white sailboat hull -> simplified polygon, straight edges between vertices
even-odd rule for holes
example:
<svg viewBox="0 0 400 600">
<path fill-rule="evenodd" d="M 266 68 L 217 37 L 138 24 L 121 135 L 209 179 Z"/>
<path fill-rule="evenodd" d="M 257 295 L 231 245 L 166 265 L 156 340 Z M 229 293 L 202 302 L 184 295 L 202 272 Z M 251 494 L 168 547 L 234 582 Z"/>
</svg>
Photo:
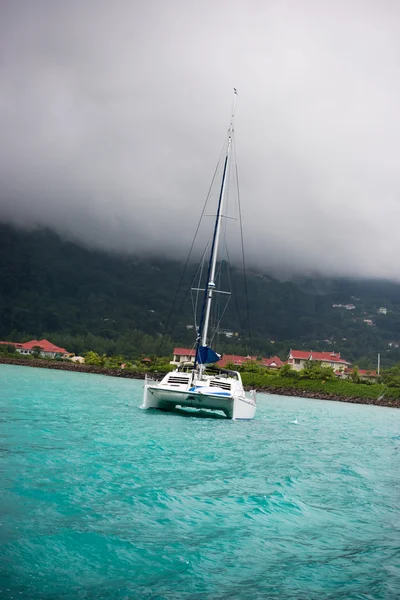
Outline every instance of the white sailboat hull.
<svg viewBox="0 0 400 600">
<path fill-rule="evenodd" d="M 146 383 L 144 387 L 144 395 L 142 408 L 149 409 L 172 410 L 177 407 L 187 408 L 188 407 L 200 410 L 206 410 L 219 411 L 225 414 L 228 419 L 239 420 L 247 420 L 255 418 L 256 404 L 253 397 L 249 397 L 243 392 L 240 394 L 231 393 L 223 390 L 212 389 L 207 386 L 199 389 L 192 388 L 184 390 L 172 389 L 162 384 L 148 384 Z"/>
</svg>

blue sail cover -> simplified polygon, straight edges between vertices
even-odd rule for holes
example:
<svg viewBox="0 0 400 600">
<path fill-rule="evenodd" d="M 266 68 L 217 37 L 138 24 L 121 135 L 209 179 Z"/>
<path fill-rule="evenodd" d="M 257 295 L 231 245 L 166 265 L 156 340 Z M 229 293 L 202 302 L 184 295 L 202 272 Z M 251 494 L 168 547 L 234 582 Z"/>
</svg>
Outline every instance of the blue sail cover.
<svg viewBox="0 0 400 600">
<path fill-rule="evenodd" d="M 207 346 L 199 346 L 197 354 L 197 362 L 200 364 L 209 364 L 217 362 L 221 359 L 221 355 L 217 354 L 211 347 Z"/>
</svg>

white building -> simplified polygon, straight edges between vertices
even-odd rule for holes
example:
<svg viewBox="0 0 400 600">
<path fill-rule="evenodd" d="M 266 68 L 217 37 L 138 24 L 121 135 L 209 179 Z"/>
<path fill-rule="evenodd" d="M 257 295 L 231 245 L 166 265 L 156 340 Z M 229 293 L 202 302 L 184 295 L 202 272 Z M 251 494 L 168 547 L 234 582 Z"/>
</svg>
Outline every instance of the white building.
<svg viewBox="0 0 400 600">
<path fill-rule="evenodd" d="M 173 360 L 169 363 L 176 366 L 184 363 L 193 362 L 195 357 L 195 349 L 179 348 L 174 348 L 173 353 Z"/>
<path fill-rule="evenodd" d="M 290 350 L 287 362 L 293 369 L 299 371 L 304 368 L 305 364 L 309 361 L 316 361 L 325 367 L 332 367 L 335 372 L 342 370 L 350 366 L 350 363 L 341 357 L 340 353 L 330 352 L 320 352 L 296 350 Z"/>
</svg>

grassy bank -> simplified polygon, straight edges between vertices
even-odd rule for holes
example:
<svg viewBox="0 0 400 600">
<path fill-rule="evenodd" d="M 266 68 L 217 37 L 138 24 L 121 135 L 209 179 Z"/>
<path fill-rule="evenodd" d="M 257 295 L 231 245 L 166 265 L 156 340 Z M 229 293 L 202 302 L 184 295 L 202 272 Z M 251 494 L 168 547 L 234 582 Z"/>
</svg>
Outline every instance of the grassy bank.
<svg viewBox="0 0 400 600">
<path fill-rule="evenodd" d="M 251 388 L 261 392 L 290 396 L 295 396 L 365 404 L 370 404 L 400 408 L 400 388 L 386 386 L 382 384 L 371 384 L 355 383 L 345 380 L 330 380 L 326 381 L 320 380 L 296 379 L 268 373 L 263 374 L 243 372 L 242 377 L 244 385 L 247 389 Z M 137 379 L 144 379 L 145 373 L 143 369 L 137 370 L 114 368 L 93 365 L 77 364 L 65 361 L 38 359 L 27 359 L 23 357 L 0 355 L 0 363 L 68 371 L 98 374 L 110 376 Z M 151 373 L 160 379 L 164 374 Z"/>
<path fill-rule="evenodd" d="M 268 374 L 263 375 L 243 372 L 242 377 L 243 381 L 246 386 L 255 388 L 257 391 L 288 395 L 306 396 L 324 399 L 340 400 L 345 401 L 358 401 L 361 403 L 367 403 L 388 406 L 400 407 L 400 388 L 391 388 L 386 386 L 381 383 L 371 384 L 356 383 L 346 380 L 330 380 L 326 381 L 320 380 L 297 379 Z"/>
<path fill-rule="evenodd" d="M 93 365 L 79 364 L 66 361 L 39 359 L 28 359 L 23 357 L 19 358 L 6 356 L 0 354 L 0 364 L 10 364 L 30 367 L 50 369 L 77 372 L 97 374 L 134 379 L 145 379 L 145 374 L 144 370 L 137 370 L 116 368 Z M 162 377 L 161 373 L 158 377 Z"/>
</svg>

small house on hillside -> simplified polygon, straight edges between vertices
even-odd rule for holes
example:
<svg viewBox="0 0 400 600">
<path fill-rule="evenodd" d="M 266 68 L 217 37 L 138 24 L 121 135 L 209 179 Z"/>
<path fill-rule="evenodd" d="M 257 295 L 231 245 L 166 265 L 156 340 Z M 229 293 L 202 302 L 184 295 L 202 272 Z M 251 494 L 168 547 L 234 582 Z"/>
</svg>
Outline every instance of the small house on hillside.
<svg viewBox="0 0 400 600">
<path fill-rule="evenodd" d="M 194 362 L 195 354 L 195 349 L 181 348 L 174 348 L 173 353 L 173 360 L 169 363 L 178 366 L 178 365 L 190 362 Z M 244 356 L 224 354 L 217 364 L 218 366 L 224 368 L 227 364 L 231 363 L 237 366 L 242 366 L 245 362 L 250 361 L 256 361 L 256 356 Z"/>
<path fill-rule="evenodd" d="M 274 356 L 270 358 L 263 358 L 261 362 L 261 365 L 267 368 L 272 369 L 278 369 L 284 364 L 282 360 L 278 357 Z"/>
<path fill-rule="evenodd" d="M 249 356 L 251 355 L 246 356 L 234 355 L 224 354 L 217 364 L 220 367 L 224 368 L 227 364 L 232 364 L 236 367 L 243 366 L 247 362 L 256 361 L 256 356 Z"/>
<path fill-rule="evenodd" d="M 345 369 L 350 366 L 350 363 L 341 357 L 340 353 L 330 352 L 320 352 L 297 350 L 290 350 L 287 363 L 294 369 L 298 371 L 304 368 L 307 361 L 316 361 L 325 367 L 332 367 L 335 372 Z"/>
<path fill-rule="evenodd" d="M 66 349 L 59 347 L 44 339 L 40 340 L 32 340 L 24 343 L 8 342 L 0 342 L 0 344 L 5 344 L 14 346 L 17 352 L 23 355 L 30 355 L 38 352 L 41 357 L 54 359 L 55 358 L 69 358 L 73 356 L 73 353 L 68 352 Z"/>
<path fill-rule="evenodd" d="M 373 370 L 358 369 L 358 374 L 361 379 L 365 381 L 376 381 L 378 377 L 377 371 Z M 353 373 L 353 369 L 348 367 L 341 372 L 338 372 L 336 375 L 340 378 L 344 379 L 348 379 L 350 378 L 352 373 Z"/>
<path fill-rule="evenodd" d="M 195 357 L 195 349 L 179 348 L 174 348 L 173 353 L 173 360 L 169 363 L 176 366 L 189 362 L 193 362 Z"/>
<path fill-rule="evenodd" d="M 257 361 L 257 357 L 248 355 L 246 356 L 224 354 L 216 364 L 219 367 L 224 368 L 229 364 L 239 367 L 243 366 L 246 362 L 253 362 Z M 169 363 L 176 366 L 189 362 L 193 363 L 195 356 L 195 349 L 179 348 L 174 348 L 173 353 L 173 360 Z M 258 363 L 261 366 L 272 369 L 278 369 L 284 364 L 279 357 L 275 356 L 270 358 L 264 358 Z"/>
</svg>

